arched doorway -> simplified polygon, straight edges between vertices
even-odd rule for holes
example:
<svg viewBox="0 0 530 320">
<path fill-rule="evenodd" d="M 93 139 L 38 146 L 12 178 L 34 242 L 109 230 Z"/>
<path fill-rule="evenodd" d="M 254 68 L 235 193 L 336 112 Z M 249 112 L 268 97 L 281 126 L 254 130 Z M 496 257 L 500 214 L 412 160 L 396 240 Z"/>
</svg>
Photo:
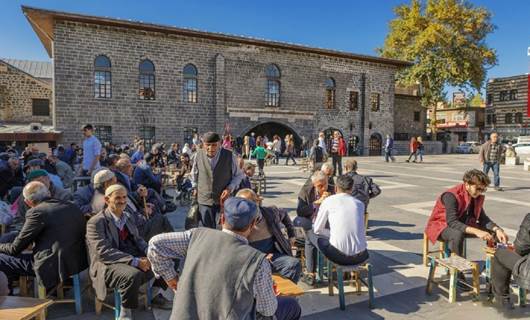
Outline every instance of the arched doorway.
<svg viewBox="0 0 530 320">
<path fill-rule="evenodd" d="M 351 135 L 348 140 L 348 153 L 347 151 L 348 156 L 354 156 L 358 155 L 358 151 L 359 143 L 360 140 L 358 136 L 354 135 Z"/>
<path fill-rule="evenodd" d="M 295 142 L 295 148 L 298 152 L 302 145 L 302 138 L 291 128 L 283 124 L 276 122 L 264 122 L 248 129 L 243 130 L 241 137 L 250 136 L 253 132 L 257 138 L 259 136 L 263 137 L 267 137 L 271 142 L 274 135 L 278 135 L 283 140 L 287 134 L 293 135 Z M 284 146 L 282 141 L 282 147 Z M 295 153 L 299 155 L 299 152 Z"/>
<path fill-rule="evenodd" d="M 369 143 L 369 155 L 372 156 L 380 156 L 382 151 L 382 138 L 380 134 L 376 133 L 375 133 L 371 135 Z"/>
</svg>

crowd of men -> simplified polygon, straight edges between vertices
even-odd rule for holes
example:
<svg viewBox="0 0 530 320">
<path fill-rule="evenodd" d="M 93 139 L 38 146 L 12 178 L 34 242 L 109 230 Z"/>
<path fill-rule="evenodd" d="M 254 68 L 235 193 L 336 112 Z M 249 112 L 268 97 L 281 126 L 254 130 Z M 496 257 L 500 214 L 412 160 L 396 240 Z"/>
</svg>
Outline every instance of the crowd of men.
<svg viewBox="0 0 530 320">
<path fill-rule="evenodd" d="M 117 290 L 121 298 L 120 319 L 133 319 L 133 310 L 138 307 L 138 296 L 142 286 L 159 288 L 152 302 L 153 306 L 172 310 L 171 319 L 250 319 L 255 318 L 300 319 L 301 309 L 296 299 L 278 296 L 274 289 L 272 274 L 277 274 L 297 284 L 300 280 L 314 286 L 316 278 L 316 256 L 318 252 L 337 265 L 347 266 L 360 265 L 369 259 L 366 235 L 369 201 L 381 193 L 379 186 L 369 177 L 359 174 L 357 160 L 349 159 L 342 163 L 346 145 L 339 131 L 328 141 L 322 133 L 308 152 L 312 173 L 300 191 L 294 222 L 282 208 L 263 205 L 261 196 L 254 191 L 251 179 L 255 173 L 255 164 L 244 160 L 246 156 L 257 159 L 259 173 L 263 175 L 263 159 L 269 155 L 278 158 L 277 150 L 258 137 L 253 148 L 242 154 L 230 149 L 229 139 L 210 131 L 182 149 L 176 143 L 166 150 L 164 145 L 156 144 L 148 148 L 142 140 L 136 138 L 131 146 L 102 145 L 94 135 L 94 127 L 87 123 L 82 129 L 84 138 L 80 152 L 73 143 L 67 150 L 60 146 L 49 155 L 29 147 L 20 157 L 12 151 L 0 154 L 0 199 L 9 204 L 8 212 L 0 212 L 6 231 L 0 238 L 0 279 L 7 278 L 7 288 L 0 287 L 0 291 L 14 292 L 13 283 L 21 276 L 30 276 L 47 289 L 69 281 L 70 277 L 87 269 L 97 299 L 104 300 L 110 290 Z M 491 166 L 498 175 L 498 167 L 493 163 L 499 159 L 496 137 L 492 136 L 492 140 L 481 154 L 485 171 L 471 170 L 465 173 L 462 183 L 442 193 L 437 200 L 425 231 L 432 242 L 445 241 L 453 254 L 462 255 L 465 236 L 474 236 L 490 242 L 508 243 L 508 236 L 484 212 L 484 193 L 490 182 L 486 172 Z M 525 219 L 515 242 L 515 251 L 498 249 L 493 261 L 492 290 L 496 300 L 506 307 L 511 306 L 508 293 L 512 270 L 520 285 L 528 288 L 530 284 L 530 214 Z M 177 196 L 188 193 L 195 199 L 200 227 L 175 233 L 165 214 L 176 208 L 163 188 L 164 170 L 175 173 Z M 303 260 L 294 255 L 297 227 L 303 229 L 305 250 Z M 77 189 L 75 174 L 91 182 Z M 170 302 L 168 293 L 174 292 L 175 302 Z"/>
</svg>

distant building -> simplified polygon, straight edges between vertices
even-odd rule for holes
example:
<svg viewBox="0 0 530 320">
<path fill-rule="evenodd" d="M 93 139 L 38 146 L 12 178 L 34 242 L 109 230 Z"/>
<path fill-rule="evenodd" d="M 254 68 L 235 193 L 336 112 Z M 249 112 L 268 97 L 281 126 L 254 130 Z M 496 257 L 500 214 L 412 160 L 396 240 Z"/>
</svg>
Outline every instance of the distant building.
<svg viewBox="0 0 530 320">
<path fill-rule="evenodd" d="M 440 104 L 436 110 L 436 128 L 439 135 L 445 133 L 443 132 L 457 135 L 459 142 L 466 141 L 481 141 L 484 139 L 483 132 L 485 120 L 485 110 L 484 106 L 471 106 L 465 103 L 462 105 L 446 105 Z"/>
<path fill-rule="evenodd" d="M 519 75 L 510 77 L 494 78 L 489 80 L 486 87 L 487 98 L 486 101 L 486 132 L 489 133 L 495 131 L 500 134 L 503 141 L 515 141 L 519 135 L 530 135 L 528 111 L 529 107 L 528 100 L 528 90 L 529 84 L 528 75 Z"/>
<path fill-rule="evenodd" d="M 418 108 L 418 97 L 406 95 L 395 96 L 395 73 L 411 65 L 409 62 L 239 36 L 193 30 L 146 23 L 23 7 L 24 13 L 54 62 L 55 111 L 53 117 L 55 128 L 63 133 L 65 142 L 80 141 L 79 125 L 89 122 L 95 125 L 97 135 L 115 143 L 130 142 L 133 136 L 170 143 L 188 140 L 193 133 L 214 130 L 221 133 L 228 129 L 233 136 L 243 136 L 254 132 L 258 135 L 293 134 L 298 145 L 304 136 L 308 141 L 322 131 L 339 130 L 350 141 L 358 141 L 365 154 L 380 154 L 385 135 L 394 135 L 396 119 L 405 121 L 406 132 L 419 136 L 424 127 L 422 110 Z"/>
<path fill-rule="evenodd" d="M 51 62 L 19 60 L 1 58 L 0 63 L 0 144 L 11 144 L 14 140 L 20 143 L 35 142 L 56 141 L 59 137 L 51 127 L 53 110 L 53 67 Z"/>
</svg>

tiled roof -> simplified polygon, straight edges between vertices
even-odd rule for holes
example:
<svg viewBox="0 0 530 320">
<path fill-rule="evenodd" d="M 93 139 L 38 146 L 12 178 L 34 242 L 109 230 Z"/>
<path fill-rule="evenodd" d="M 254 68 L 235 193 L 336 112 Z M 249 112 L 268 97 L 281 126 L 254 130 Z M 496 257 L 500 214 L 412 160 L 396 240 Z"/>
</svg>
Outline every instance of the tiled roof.
<svg viewBox="0 0 530 320">
<path fill-rule="evenodd" d="M 0 59 L 8 64 L 12 65 L 12 66 L 25 72 L 36 78 L 45 79 L 53 79 L 53 66 L 51 62 L 45 61 L 35 61 L 14 59 L 0 58 Z"/>
</svg>

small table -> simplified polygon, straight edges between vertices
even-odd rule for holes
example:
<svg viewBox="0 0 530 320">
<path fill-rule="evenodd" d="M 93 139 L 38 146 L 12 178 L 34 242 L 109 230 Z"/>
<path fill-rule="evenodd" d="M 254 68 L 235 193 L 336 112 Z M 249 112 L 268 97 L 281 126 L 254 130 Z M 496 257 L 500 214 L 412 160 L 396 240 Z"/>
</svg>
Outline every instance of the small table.
<svg viewBox="0 0 530 320">
<path fill-rule="evenodd" d="M 272 275 L 272 278 L 277 287 L 277 291 L 278 291 L 280 296 L 296 297 L 304 294 L 304 291 L 294 283 L 290 280 L 277 275 Z"/>
<path fill-rule="evenodd" d="M 2 296 L 0 299 L 0 319 L 24 320 L 28 320 L 34 317 L 38 320 L 45 320 L 46 316 L 46 308 L 54 302 L 48 299 L 40 299 L 24 297 L 8 296 Z"/>
</svg>

